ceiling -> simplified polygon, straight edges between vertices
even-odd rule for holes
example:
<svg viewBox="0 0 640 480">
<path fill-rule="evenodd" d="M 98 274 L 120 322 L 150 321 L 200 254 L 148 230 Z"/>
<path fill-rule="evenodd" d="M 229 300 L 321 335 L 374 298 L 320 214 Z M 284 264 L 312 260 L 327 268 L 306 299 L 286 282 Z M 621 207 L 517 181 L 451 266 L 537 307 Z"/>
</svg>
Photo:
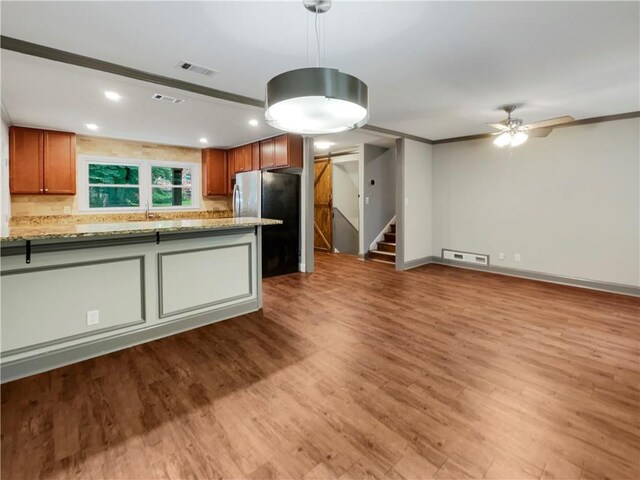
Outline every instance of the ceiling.
<svg viewBox="0 0 640 480">
<path fill-rule="evenodd" d="M 340 152 L 357 149 L 362 144 L 368 144 L 388 148 L 395 147 L 395 141 L 396 137 L 389 135 L 385 135 L 361 129 L 351 131 L 333 134 L 323 135 L 314 137 L 316 142 L 326 142 L 332 144 L 327 148 L 320 149 L 316 145 L 316 154 L 323 154 Z"/>
<path fill-rule="evenodd" d="M 226 147 L 237 145 L 273 135 L 279 132 L 264 123 L 262 109 L 225 101 L 127 78 L 8 51 L 2 50 L 2 102 L 13 124 L 42 128 L 48 128 L 115 138 L 203 148 L 207 146 Z M 155 92 L 185 100 L 179 104 L 165 103 L 151 98 Z M 104 96 L 104 91 L 115 91 L 123 97 L 117 102 L 112 102 Z M 98 131 L 88 131 L 86 123 L 93 123 L 99 126 Z M 247 122 L 252 119 L 260 120 L 255 128 Z M 198 142 L 203 137 L 209 141 L 207 145 Z"/>
<path fill-rule="evenodd" d="M 359 77 L 370 86 L 371 124 L 434 140 L 493 131 L 483 123 L 501 120 L 504 114 L 496 108 L 505 103 L 523 103 L 516 115 L 527 122 L 568 114 L 578 119 L 640 110 L 640 2 L 365 2 L 335 1 L 330 12 L 320 17 L 324 56 L 323 63 Z M 314 64 L 312 17 L 299 2 L 22 2 L 1 2 L 2 34 L 8 36 L 262 100 L 266 81 L 280 72 Z M 178 92 L 187 102 L 181 105 L 152 106 L 145 98 L 159 88 L 152 85 L 35 59 L 2 51 L 2 101 L 13 121 L 46 122 L 63 121 L 83 125 L 89 113 L 104 119 L 104 134 L 115 136 L 132 135 L 132 126 L 156 136 L 152 140 L 189 145 L 203 134 L 221 145 L 231 145 L 273 133 L 262 121 L 255 131 L 247 130 L 246 117 L 262 117 L 261 109 L 222 102 L 197 95 Z M 181 59 L 221 70 L 214 77 L 204 77 L 174 68 Z M 105 106 L 104 98 L 99 98 L 107 83 L 122 90 L 126 103 Z"/>
</svg>

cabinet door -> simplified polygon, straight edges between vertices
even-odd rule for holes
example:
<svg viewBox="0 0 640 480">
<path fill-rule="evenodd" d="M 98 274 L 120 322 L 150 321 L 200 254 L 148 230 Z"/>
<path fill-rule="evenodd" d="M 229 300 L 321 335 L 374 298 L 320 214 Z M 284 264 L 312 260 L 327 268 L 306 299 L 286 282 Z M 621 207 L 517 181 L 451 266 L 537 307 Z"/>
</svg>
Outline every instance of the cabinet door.
<svg viewBox="0 0 640 480">
<path fill-rule="evenodd" d="M 234 153 L 235 171 L 236 173 L 247 172 L 252 169 L 252 160 L 251 156 L 252 152 L 250 143 L 233 149 Z"/>
<path fill-rule="evenodd" d="M 243 171 L 246 172 L 251 171 L 253 162 L 252 159 L 252 144 L 247 144 L 241 147 L 242 152 L 243 164 Z"/>
<path fill-rule="evenodd" d="M 298 135 L 289 134 L 287 137 L 287 154 L 288 166 L 292 168 L 303 168 L 303 140 L 302 136 Z"/>
<path fill-rule="evenodd" d="M 76 175 L 75 134 L 66 132 L 44 131 L 44 192 L 50 194 L 70 194 L 72 195 L 76 193 Z"/>
<path fill-rule="evenodd" d="M 19 127 L 10 127 L 10 193 L 15 194 L 35 194 L 44 193 L 44 188 L 43 177 L 44 173 L 43 160 L 43 131 L 35 129 Z"/>
<path fill-rule="evenodd" d="M 289 165 L 288 156 L 288 135 L 285 134 L 277 137 L 273 140 L 275 140 L 274 144 L 275 166 L 280 167 L 285 167 Z"/>
<path fill-rule="evenodd" d="M 234 173 L 240 173 L 246 171 L 245 168 L 246 161 L 244 157 L 244 152 L 242 147 L 237 147 L 230 150 L 233 159 L 234 169 Z"/>
<path fill-rule="evenodd" d="M 271 168 L 275 166 L 275 165 L 274 139 L 268 139 L 260 142 L 260 165 L 261 169 Z"/>
<path fill-rule="evenodd" d="M 259 142 L 255 142 L 251 144 L 252 156 L 251 154 L 252 162 L 251 170 L 260 170 L 260 144 Z"/>
<path fill-rule="evenodd" d="M 219 149 L 204 149 L 202 152 L 203 166 L 202 164 L 203 186 L 203 196 L 224 195 L 228 195 L 228 172 L 226 156 L 226 151 Z"/>
</svg>

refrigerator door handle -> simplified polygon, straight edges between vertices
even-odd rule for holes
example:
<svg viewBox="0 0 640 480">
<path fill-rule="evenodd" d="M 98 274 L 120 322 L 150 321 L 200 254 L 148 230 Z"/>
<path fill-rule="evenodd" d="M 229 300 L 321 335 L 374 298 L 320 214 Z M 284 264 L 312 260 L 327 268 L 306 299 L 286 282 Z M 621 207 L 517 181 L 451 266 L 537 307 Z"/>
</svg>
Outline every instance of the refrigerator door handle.
<svg viewBox="0 0 640 480">
<path fill-rule="evenodd" d="M 233 217 L 237 217 L 240 209 L 238 203 L 240 199 L 239 191 L 239 187 L 236 183 L 234 186 L 232 199 L 232 203 Z"/>
</svg>

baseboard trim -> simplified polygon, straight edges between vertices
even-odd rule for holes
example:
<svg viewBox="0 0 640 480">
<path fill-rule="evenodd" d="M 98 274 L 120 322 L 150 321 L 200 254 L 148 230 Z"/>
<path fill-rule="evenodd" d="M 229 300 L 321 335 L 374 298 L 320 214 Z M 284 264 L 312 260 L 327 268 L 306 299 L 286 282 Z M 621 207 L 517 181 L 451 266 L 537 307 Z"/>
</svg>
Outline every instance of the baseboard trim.
<svg viewBox="0 0 640 480">
<path fill-rule="evenodd" d="M 434 262 L 435 257 L 431 256 L 428 256 L 420 258 L 406 262 L 405 262 L 400 266 L 399 270 L 408 270 L 414 268 Z"/>
<path fill-rule="evenodd" d="M 161 323 L 141 329 L 54 350 L 15 360 L 8 360 L 3 362 L 0 368 L 1 384 L 14 380 L 55 369 L 60 367 L 165 337 L 255 311 L 259 309 L 257 300 L 253 299 L 207 313 L 195 315 Z"/>
<path fill-rule="evenodd" d="M 480 271 L 540 281 L 601 291 L 632 296 L 640 297 L 640 287 L 629 285 L 591 280 L 532 271 L 492 265 L 487 266 L 468 264 L 470 265 L 462 264 L 453 260 L 445 259 L 438 257 L 432 257 L 432 263 L 460 268 Z"/>
</svg>

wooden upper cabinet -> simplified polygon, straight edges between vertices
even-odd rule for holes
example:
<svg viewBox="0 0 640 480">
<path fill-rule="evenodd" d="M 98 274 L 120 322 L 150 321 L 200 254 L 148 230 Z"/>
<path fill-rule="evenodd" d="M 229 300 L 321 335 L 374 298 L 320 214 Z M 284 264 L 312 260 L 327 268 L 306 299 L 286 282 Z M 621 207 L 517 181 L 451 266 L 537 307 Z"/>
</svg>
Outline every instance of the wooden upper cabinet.
<svg viewBox="0 0 640 480">
<path fill-rule="evenodd" d="M 260 170 L 260 144 L 259 142 L 255 142 L 251 144 L 251 170 Z"/>
<path fill-rule="evenodd" d="M 229 170 L 226 151 L 221 149 L 208 148 L 202 150 L 202 182 L 203 196 L 225 195 L 229 195 Z"/>
<path fill-rule="evenodd" d="M 44 170 L 43 163 L 44 133 L 42 130 L 19 127 L 10 127 L 10 136 L 9 140 L 10 152 L 10 193 L 15 194 L 35 194 L 44 193 L 44 185 L 43 180 Z"/>
<path fill-rule="evenodd" d="M 231 149 L 234 153 L 234 172 L 236 173 L 247 172 L 252 170 L 252 148 L 251 144 L 249 144 Z"/>
<path fill-rule="evenodd" d="M 68 194 L 72 195 L 76 193 L 76 147 L 75 134 L 66 132 L 44 131 L 44 192 L 50 194 Z"/>
<path fill-rule="evenodd" d="M 271 167 L 274 168 L 302 168 L 303 164 L 302 158 L 303 156 L 303 146 L 302 137 L 298 135 L 286 134 L 274 138 L 273 141 L 273 161 Z"/>
<path fill-rule="evenodd" d="M 76 193 L 76 169 L 75 134 L 66 132 L 59 132 L 19 127 L 10 127 L 10 193 L 15 194 L 47 194 L 72 195 Z"/>
<path fill-rule="evenodd" d="M 275 167 L 274 139 L 270 138 L 260 142 L 260 168 L 263 169 L 271 168 Z"/>
<path fill-rule="evenodd" d="M 280 167 L 288 167 L 288 154 L 287 150 L 288 140 L 288 135 L 282 135 L 274 138 L 274 146 L 275 166 Z"/>
<path fill-rule="evenodd" d="M 234 148 L 235 149 L 230 149 L 226 150 L 228 168 L 231 173 L 231 177 L 235 176 L 236 171 L 235 160 L 236 153 L 236 149 Z"/>
</svg>

